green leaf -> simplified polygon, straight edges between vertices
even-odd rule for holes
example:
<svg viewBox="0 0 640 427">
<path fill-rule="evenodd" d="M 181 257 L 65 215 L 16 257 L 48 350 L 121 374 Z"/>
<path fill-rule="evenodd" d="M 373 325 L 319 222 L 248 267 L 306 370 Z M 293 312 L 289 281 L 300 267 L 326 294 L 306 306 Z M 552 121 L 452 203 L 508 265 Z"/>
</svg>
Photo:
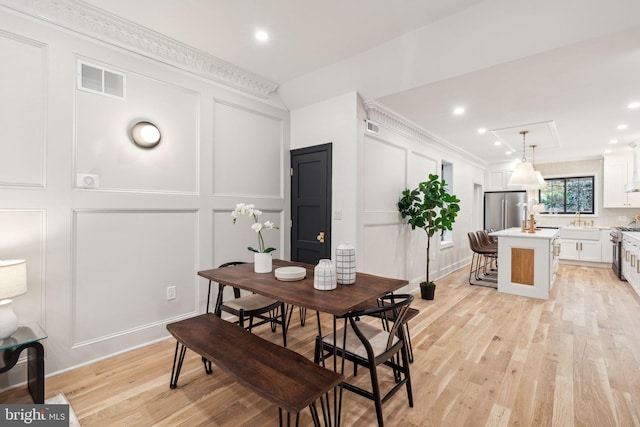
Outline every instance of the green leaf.
<svg viewBox="0 0 640 427">
<path fill-rule="evenodd" d="M 265 253 L 270 253 L 276 250 L 276 249 L 272 247 L 269 247 L 265 249 L 264 252 Z"/>
<path fill-rule="evenodd" d="M 260 252 L 252 247 L 247 247 L 248 250 L 252 252 L 258 253 Z"/>
</svg>

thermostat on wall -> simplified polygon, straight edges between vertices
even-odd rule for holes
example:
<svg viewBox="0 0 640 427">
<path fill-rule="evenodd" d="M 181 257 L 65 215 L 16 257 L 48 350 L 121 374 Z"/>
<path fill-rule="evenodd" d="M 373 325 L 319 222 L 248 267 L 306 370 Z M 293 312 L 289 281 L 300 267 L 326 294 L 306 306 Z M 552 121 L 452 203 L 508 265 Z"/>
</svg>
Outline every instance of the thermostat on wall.
<svg viewBox="0 0 640 427">
<path fill-rule="evenodd" d="M 76 174 L 76 187 L 81 188 L 99 188 L 99 175 L 93 174 Z"/>
</svg>

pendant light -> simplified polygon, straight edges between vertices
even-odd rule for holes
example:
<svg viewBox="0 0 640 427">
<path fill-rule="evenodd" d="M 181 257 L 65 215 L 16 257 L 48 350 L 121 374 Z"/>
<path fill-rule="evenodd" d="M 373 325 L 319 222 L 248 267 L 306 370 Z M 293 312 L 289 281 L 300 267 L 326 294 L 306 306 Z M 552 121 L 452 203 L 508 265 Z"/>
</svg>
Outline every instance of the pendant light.
<svg viewBox="0 0 640 427">
<path fill-rule="evenodd" d="M 527 161 L 525 153 L 525 136 L 529 132 L 525 130 L 520 132 L 523 137 L 522 163 L 517 165 L 509 181 L 508 186 L 513 187 L 523 187 L 529 189 L 537 189 L 540 185 L 532 164 Z"/>
<path fill-rule="evenodd" d="M 532 166 L 536 175 L 538 181 L 538 185 L 535 189 L 542 189 L 546 187 L 546 183 L 542 175 L 541 175 L 540 171 L 536 170 L 535 169 L 535 148 L 538 146 L 534 144 L 529 146 L 532 148 Z"/>
</svg>

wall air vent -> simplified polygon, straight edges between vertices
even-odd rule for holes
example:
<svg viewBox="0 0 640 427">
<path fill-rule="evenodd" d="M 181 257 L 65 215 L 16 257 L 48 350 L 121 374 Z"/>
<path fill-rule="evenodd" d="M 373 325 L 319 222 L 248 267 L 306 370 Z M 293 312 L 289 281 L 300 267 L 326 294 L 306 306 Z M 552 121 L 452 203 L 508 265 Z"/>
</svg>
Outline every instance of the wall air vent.
<svg viewBox="0 0 640 427">
<path fill-rule="evenodd" d="M 103 95 L 120 99 L 125 99 L 126 77 L 124 74 L 93 64 L 81 61 L 78 61 L 78 66 L 77 81 L 78 89 L 89 92 Z"/>
<path fill-rule="evenodd" d="M 369 132 L 377 135 L 379 132 L 379 125 L 369 120 L 366 120 L 366 130 Z"/>
</svg>

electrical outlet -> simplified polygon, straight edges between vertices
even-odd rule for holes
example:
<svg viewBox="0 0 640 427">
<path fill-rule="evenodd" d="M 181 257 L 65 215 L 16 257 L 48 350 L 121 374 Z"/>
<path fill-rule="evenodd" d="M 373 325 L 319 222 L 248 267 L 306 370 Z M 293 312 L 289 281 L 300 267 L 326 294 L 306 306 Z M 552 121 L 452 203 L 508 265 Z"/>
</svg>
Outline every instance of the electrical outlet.
<svg viewBox="0 0 640 427">
<path fill-rule="evenodd" d="M 627 216 L 618 216 L 618 220 L 621 221 L 627 221 Z"/>
<path fill-rule="evenodd" d="M 176 286 L 171 286 L 167 287 L 167 300 L 172 300 L 176 299 Z"/>
</svg>

